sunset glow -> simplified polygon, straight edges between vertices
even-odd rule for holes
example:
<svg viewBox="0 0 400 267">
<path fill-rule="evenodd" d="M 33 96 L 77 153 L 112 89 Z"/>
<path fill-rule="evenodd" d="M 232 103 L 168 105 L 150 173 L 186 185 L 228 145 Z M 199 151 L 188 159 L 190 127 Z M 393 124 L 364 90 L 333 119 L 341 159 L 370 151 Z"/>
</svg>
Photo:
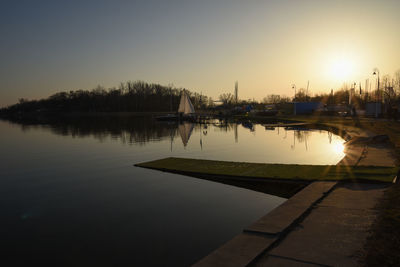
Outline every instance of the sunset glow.
<svg viewBox="0 0 400 267">
<path fill-rule="evenodd" d="M 298 88 L 305 88 L 308 80 L 311 94 L 339 89 L 344 83 L 364 82 L 371 77 L 373 68 L 378 67 L 382 75 L 393 75 L 400 67 L 400 35 L 396 34 L 400 25 L 398 17 L 400 1 L 259 1 L 255 2 L 239 1 L 210 1 L 187 4 L 154 0 L 112 3 L 107 1 L 96 1 L 95 5 L 86 2 L 80 6 L 64 3 L 48 5 L 37 3 L 19 4 L 13 1 L 2 7 L 4 15 L 0 20 L 7 30 L 1 31 L 3 35 L 0 80 L 0 107 L 17 102 L 19 98 L 36 99 L 46 97 L 56 92 L 82 89 L 89 90 L 101 85 L 107 88 L 117 86 L 122 82 L 139 80 L 184 88 L 218 99 L 221 93 L 233 93 L 235 80 L 239 82 L 239 98 L 261 100 L 268 94 L 293 95 L 291 84 L 296 84 Z"/>
<path fill-rule="evenodd" d="M 350 78 L 354 73 L 354 62 L 346 58 L 336 58 L 332 60 L 329 71 L 329 74 L 331 78 L 337 81 L 344 81 Z"/>
<path fill-rule="evenodd" d="M 94 0 L 72 1 L 65 0 L 17 1 L 1 1 L 0 16 L 0 167 L 1 238 L 4 244 L 3 259 L 10 267 L 34 265 L 45 266 L 257 266 L 391 266 L 400 260 L 400 182 L 400 15 L 400 0 L 267 0 L 255 1 L 233 0 Z"/>
</svg>

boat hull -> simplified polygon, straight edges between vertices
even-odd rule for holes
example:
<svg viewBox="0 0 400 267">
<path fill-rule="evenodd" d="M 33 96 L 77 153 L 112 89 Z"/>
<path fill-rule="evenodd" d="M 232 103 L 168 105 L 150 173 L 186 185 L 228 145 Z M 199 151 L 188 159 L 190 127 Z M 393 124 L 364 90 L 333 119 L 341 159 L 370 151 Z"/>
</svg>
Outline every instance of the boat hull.
<svg viewBox="0 0 400 267">
<path fill-rule="evenodd" d="M 189 115 L 185 115 L 167 114 L 169 115 L 159 116 L 155 117 L 156 120 L 161 121 L 187 121 L 196 122 L 197 120 L 197 116 Z"/>
</svg>

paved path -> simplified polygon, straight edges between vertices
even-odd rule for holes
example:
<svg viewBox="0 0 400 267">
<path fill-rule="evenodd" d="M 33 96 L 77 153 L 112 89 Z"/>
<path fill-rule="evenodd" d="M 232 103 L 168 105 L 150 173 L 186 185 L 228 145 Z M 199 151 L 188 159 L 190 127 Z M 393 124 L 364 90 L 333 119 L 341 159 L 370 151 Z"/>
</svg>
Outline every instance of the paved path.
<svg viewBox="0 0 400 267">
<path fill-rule="evenodd" d="M 363 155 L 360 160 L 358 164 L 358 166 L 396 166 L 396 162 L 394 154 L 395 153 L 394 149 L 391 145 L 387 144 L 376 144 L 372 145 L 368 145 L 365 150 Z"/>
<path fill-rule="evenodd" d="M 252 264 L 254 266 L 357 266 L 360 258 L 363 252 L 363 246 L 368 235 L 368 230 L 371 226 L 376 216 L 375 206 L 383 194 L 385 186 L 380 184 L 340 184 L 325 198 L 318 204 L 314 208 L 310 214 L 301 222 L 280 242 L 272 249 L 264 253 L 257 261 Z"/>
<path fill-rule="evenodd" d="M 257 257 L 277 243 L 296 222 L 300 218 L 306 214 L 312 206 L 325 196 L 325 194 L 334 188 L 336 182 L 314 182 L 296 194 L 287 201 L 248 227 L 240 234 L 195 264 L 195 266 L 245 266 L 251 263 Z"/>
<path fill-rule="evenodd" d="M 387 185 L 381 184 L 365 184 L 326 182 L 314 182 L 272 211 L 247 228 L 240 234 L 195 264 L 195 266 L 356 266 L 362 254 L 365 241 L 368 235 L 368 231 L 376 217 L 376 212 L 374 208 L 382 196 Z"/>
<path fill-rule="evenodd" d="M 355 142 L 350 141 L 346 143 L 344 151 L 346 155 L 337 165 L 363 166 L 396 166 L 395 152 L 394 148 L 392 144 L 388 142 L 371 142 L 367 137 L 363 137 L 357 136 Z"/>
</svg>

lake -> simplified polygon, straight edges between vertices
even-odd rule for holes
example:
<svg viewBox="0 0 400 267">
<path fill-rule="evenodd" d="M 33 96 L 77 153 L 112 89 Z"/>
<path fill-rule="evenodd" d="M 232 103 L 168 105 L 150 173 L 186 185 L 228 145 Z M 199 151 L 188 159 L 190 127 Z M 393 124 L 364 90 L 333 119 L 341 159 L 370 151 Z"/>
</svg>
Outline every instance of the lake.
<svg viewBox="0 0 400 267">
<path fill-rule="evenodd" d="M 171 156 L 234 161 L 310 164 L 335 164 L 343 158 L 343 138 L 323 130 L 313 130 L 294 128 L 273 128 L 251 123 L 234 124 L 216 120 L 206 124 L 182 124 L 157 122 L 147 117 L 89 117 L 37 120 L 14 123 L 0 120 L 0 188 L 1 222 L 0 233 L 3 246 L 4 261 L 11 260 L 16 265 L 37 263 L 56 266 L 186 266 L 192 264 L 240 233 L 247 226 L 285 201 L 283 198 L 232 186 L 185 176 L 134 167 L 135 163 L 143 162 Z"/>
</svg>

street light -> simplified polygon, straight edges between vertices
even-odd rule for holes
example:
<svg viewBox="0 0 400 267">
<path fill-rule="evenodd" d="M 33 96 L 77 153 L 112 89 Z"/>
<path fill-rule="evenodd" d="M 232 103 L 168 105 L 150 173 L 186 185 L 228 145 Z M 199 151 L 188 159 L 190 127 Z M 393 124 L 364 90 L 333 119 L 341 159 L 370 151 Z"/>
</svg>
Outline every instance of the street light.
<svg viewBox="0 0 400 267">
<path fill-rule="evenodd" d="M 292 84 L 292 89 L 294 89 L 295 90 L 294 101 L 294 115 L 296 115 L 296 86 L 295 84 Z"/>
<path fill-rule="evenodd" d="M 377 75 L 378 78 L 377 83 L 378 83 L 377 86 L 377 96 L 378 97 L 376 98 L 379 98 L 380 92 L 379 87 L 380 83 L 379 70 L 378 68 L 375 68 L 373 74 L 373 75 Z M 378 103 L 378 99 L 377 100 L 376 99 L 375 106 L 375 116 L 377 119 L 378 115 L 378 109 L 377 105 Z"/>
</svg>

